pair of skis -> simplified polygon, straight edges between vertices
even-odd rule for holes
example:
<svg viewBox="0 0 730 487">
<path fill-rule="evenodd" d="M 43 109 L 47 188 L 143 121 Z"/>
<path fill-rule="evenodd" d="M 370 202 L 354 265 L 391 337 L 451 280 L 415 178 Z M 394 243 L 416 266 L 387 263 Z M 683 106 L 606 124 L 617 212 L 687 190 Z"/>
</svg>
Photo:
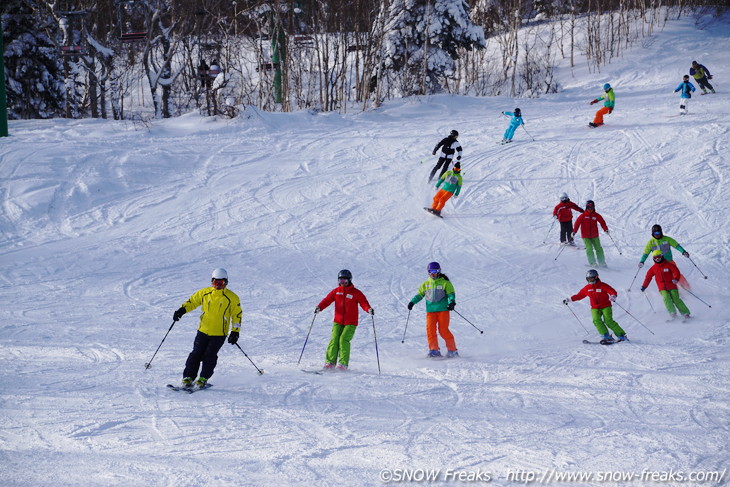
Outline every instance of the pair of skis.
<svg viewBox="0 0 730 487">
<path fill-rule="evenodd" d="M 620 343 L 625 340 L 618 341 L 608 342 L 603 343 L 594 341 L 590 341 L 586 339 L 585 338 L 582 342 L 582 343 L 596 345 L 596 344 L 601 345 L 607 346 L 615 344 Z"/>
<path fill-rule="evenodd" d="M 167 384 L 167 388 L 174 391 L 179 392 L 184 392 L 190 394 L 199 391 L 207 389 L 214 385 L 207 382 L 203 388 L 197 388 L 192 386 L 186 387 L 180 386 L 176 386 L 172 384 Z"/>
</svg>

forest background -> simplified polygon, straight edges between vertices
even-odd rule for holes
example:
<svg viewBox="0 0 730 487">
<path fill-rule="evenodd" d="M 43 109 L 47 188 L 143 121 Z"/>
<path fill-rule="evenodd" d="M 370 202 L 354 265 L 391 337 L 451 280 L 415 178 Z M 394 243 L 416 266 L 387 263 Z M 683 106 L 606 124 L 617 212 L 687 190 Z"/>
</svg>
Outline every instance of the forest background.
<svg viewBox="0 0 730 487">
<path fill-rule="evenodd" d="M 248 105 L 269 111 L 313 110 L 347 112 L 377 106 L 385 100 L 407 96 L 445 93 L 476 96 L 536 97 L 561 90 L 553 72 L 559 61 L 585 55 L 591 71 L 598 72 L 633 44 L 650 38 L 654 31 L 689 13 L 721 15 L 727 5 L 704 0 L 527 0 L 338 0 L 263 1 L 259 0 L 5 0 L 2 7 L 4 59 L 10 119 L 55 118 L 115 118 L 145 122 L 153 118 L 169 118 L 197 109 L 203 114 L 235 116 Z"/>
</svg>

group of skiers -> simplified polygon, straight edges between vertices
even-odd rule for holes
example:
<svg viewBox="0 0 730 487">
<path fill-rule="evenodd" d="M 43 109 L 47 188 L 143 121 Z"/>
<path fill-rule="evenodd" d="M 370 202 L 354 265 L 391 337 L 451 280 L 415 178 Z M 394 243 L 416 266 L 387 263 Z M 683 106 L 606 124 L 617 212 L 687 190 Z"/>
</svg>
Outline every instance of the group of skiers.
<svg viewBox="0 0 730 487">
<path fill-rule="evenodd" d="M 680 297 L 678 286 L 688 288 L 688 284 L 673 259 L 671 248 L 675 248 L 689 259 L 689 254 L 676 240 L 663 234 L 660 224 L 654 224 L 651 230 L 651 235 L 638 264 L 639 268 L 643 267 L 645 261 L 651 254 L 654 264 L 647 273 L 640 289 L 643 293 L 654 278 L 671 320 L 677 318 L 677 310 L 686 320 L 692 317 L 690 311 Z M 594 200 L 587 200 L 585 211 L 571 201 L 566 193 L 561 193 L 559 202 L 553 210 L 553 216 L 561 223 L 560 242 L 564 245 L 575 246 L 574 237 L 580 227 L 589 267 L 607 267 L 599 236 L 599 225 L 607 235 L 609 230 L 602 216 L 596 212 Z M 612 317 L 612 303 L 616 300 L 617 292 L 609 285 L 601 281 L 597 270 L 591 268 L 586 275 L 587 285 L 576 294 L 563 300 L 564 304 L 589 297 L 593 323 L 601 337 L 600 343 L 606 345 L 621 341 L 628 341 L 626 334 Z M 581 213 L 572 225 L 572 211 Z M 616 339 L 609 333 L 608 328 L 616 333 Z"/>
<path fill-rule="evenodd" d="M 238 342 L 242 318 L 240 299 L 228 286 L 228 272 L 220 267 L 211 273 L 211 286 L 197 291 L 173 313 L 173 324 L 178 321 L 188 312 L 200 307 L 202 311 L 192 350 L 187 357 L 180 387 L 187 390 L 206 388 L 217 364 L 218 353 L 226 340 L 234 346 Z M 359 308 L 374 317 L 374 311 L 363 292 L 354 286 L 352 272 L 344 268 L 338 274 L 338 286 L 328 293 L 313 310 L 316 315 L 334 303 L 334 316 L 330 340 L 325 353 L 324 370 L 347 371 L 349 364 L 351 344 L 359 322 Z M 449 312 L 455 309 L 455 289 L 448 277 L 442 273 L 438 262 L 430 262 L 427 267 L 428 279 L 422 283 L 406 307 L 410 311 L 416 303 L 426 299 L 426 331 L 430 357 L 442 357 L 438 341 L 437 334 L 446 342 L 447 358 L 459 357 L 453 334 L 449 330 L 450 316 Z"/>
<path fill-rule="evenodd" d="M 188 356 L 183 373 L 182 388 L 205 388 L 216 367 L 219 351 L 225 341 L 236 346 L 239 337 L 242 315 L 240 300 L 228 287 L 228 275 L 225 269 L 217 268 L 211 274 L 211 285 L 194 293 L 173 315 L 173 324 L 181 319 L 183 315 L 202 306 L 199 325 L 192 350 Z M 314 309 L 315 315 L 334 303 L 334 317 L 331 336 L 325 355 L 324 369 L 348 370 L 351 345 L 359 321 L 359 307 L 372 316 L 374 311 L 364 294 L 353 285 L 351 271 L 344 269 L 338 273 L 338 284 Z M 437 334 L 445 341 L 448 359 L 459 356 L 454 337 L 449 329 L 450 313 L 456 307 L 454 286 L 436 261 L 427 265 L 428 279 L 422 283 L 407 306 L 409 313 L 417 302 L 426 299 L 426 331 L 429 357 L 442 357 Z M 678 294 L 678 286 L 689 287 L 672 258 L 672 247 L 688 258 L 690 254 L 673 239 L 664 235 L 661 226 L 655 224 L 638 265 L 640 269 L 650 254 L 654 263 L 647 273 L 640 289 L 643 293 L 654 278 L 671 319 L 675 319 L 678 311 L 686 320 L 691 317 L 690 311 Z M 566 192 L 562 193 L 552 215 L 560 224 L 560 243 L 575 246 L 574 238 L 580 229 L 589 266 L 607 267 L 599 235 L 599 227 L 608 235 L 609 230 L 604 219 L 596 210 L 595 201 L 587 200 L 585 210 L 572 202 Z M 613 287 L 601 281 L 597 270 L 591 268 L 586 275 L 587 285 L 575 294 L 563 300 L 564 305 L 589 297 L 593 323 L 601 337 L 600 343 L 607 344 L 628 340 L 626 333 L 613 318 L 612 307 L 618 293 Z M 437 192 L 428 211 L 439 217 L 446 202 L 453 196 L 458 196 L 463 182 L 460 162 L 463 150 L 458 140 L 459 131 L 453 130 L 434 147 L 432 154 L 441 153 L 429 176 L 430 183 L 438 171 Z M 715 91 L 709 80 L 713 78 L 706 67 L 693 60 L 689 73 L 674 91 L 681 92 L 680 113 L 687 113 L 687 104 L 695 88 L 689 80 L 690 75 L 698 82 L 704 94 Z M 615 105 L 615 94 L 610 84 L 603 85 L 604 93 L 589 103 L 605 102 L 589 126 L 594 128 L 603 125 L 603 116 L 612 113 Z M 520 107 L 511 112 L 501 112 L 511 119 L 500 143 L 510 143 L 516 131 L 524 123 Z M 579 215 L 573 224 L 572 211 L 577 211 Z M 614 339 L 609 329 L 617 335 Z"/>
</svg>

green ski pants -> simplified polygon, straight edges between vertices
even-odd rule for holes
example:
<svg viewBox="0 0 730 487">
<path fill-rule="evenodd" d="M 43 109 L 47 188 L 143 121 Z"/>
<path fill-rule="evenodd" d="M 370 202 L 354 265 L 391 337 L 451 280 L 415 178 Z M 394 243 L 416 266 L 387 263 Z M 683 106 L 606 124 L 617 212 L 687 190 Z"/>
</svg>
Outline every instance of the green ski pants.
<svg viewBox="0 0 730 487">
<path fill-rule="evenodd" d="M 660 293 L 664 301 L 664 304 L 667 310 L 671 314 L 675 314 L 677 309 L 681 314 L 686 315 L 690 314 L 690 311 L 685 304 L 679 296 L 678 288 L 672 290 L 661 290 Z"/>
<path fill-rule="evenodd" d="M 357 327 L 354 325 L 347 325 L 347 326 L 336 323 L 333 323 L 331 339 L 326 352 L 326 362 L 334 364 L 337 363 L 338 355 L 339 353 L 339 363 L 346 366 L 349 364 L 350 350 L 350 343 L 355 333 Z"/>
<path fill-rule="evenodd" d="M 610 306 L 600 309 L 591 309 L 593 323 L 600 335 L 604 335 L 608 333 L 607 327 L 611 329 L 618 336 L 625 335 L 624 331 L 617 322 L 613 320 L 612 313 L 612 307 Z"/>
<path fill-rule="evenodd" d="M 596 238 L 583 238 L 586 254 L 588 261 L 589 265 L 593 266 L 597 263 L 600 265 L 605 265 L 605 261 L 604 252 L 600 242 L 600 240 L 597 236 Z M 594 254 L 594 249 L 595 251 L 595 257 Z"/>
</svg>

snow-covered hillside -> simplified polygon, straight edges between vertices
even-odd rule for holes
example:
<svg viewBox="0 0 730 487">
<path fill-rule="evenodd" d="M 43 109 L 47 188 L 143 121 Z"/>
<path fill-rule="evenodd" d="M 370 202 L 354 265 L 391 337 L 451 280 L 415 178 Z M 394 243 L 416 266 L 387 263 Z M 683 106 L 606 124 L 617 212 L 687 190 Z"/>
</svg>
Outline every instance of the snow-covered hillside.
<svg viewBox="0 0 730 487">
<path fill-rule="evenodd" d="M 4 304 L 0 312 L 0 362 L 4 384 L 0 397 L 0 456 L 4 486 L 367 486 L 439 469 L 435 485 L 519 485 L 535 476 L 547 485 L 651 485 L 649 474 L 676 474 L 653 484 L 678 485 L 676 473 L 704 475 L 728 467 L 730 331 L 730 30 L 725 19 L 679 20 L 596 75 L 582 66 L 559 70 L 563 93 L 538 99 L 427 97 L 389 103 L 374 112 L 352 114 L 262 113 L 251 110 L 233 121 L 191 115 L 154 123 L 148 132 L 119 122 L 90 120 L 12 121 L 10 138 L 0 140 L 0 285 Z M 144 368 L 171 325 L 173 310 L 208 282 L 214 267 L 225 267 L 245 310 L 240 346 L 265 374 L 261 376 L 238 348 L 224 344 L 210 390 L 190 395 L 168 391 L 164 384 L 178 382 L 197 327 L 197 311 L 174 325 L 148 371 Z M 632 342 L 608 347 L 581 344 L 584 338 L 597 339 L 586 301 L 564 306 L 561 301 L 585 285 L 586 259 L 581 251 L 560 250 L 550 214 L 562 190 L 580 205 L 592 198 L 616 241 L 602 235 L 608 266 L 600 276 L 620 292 L 614 314 Z M 348 373 L 302 374 L 323 364 L 333 309 L 317 316 L 300 365 L 296 365 L 318 302 L 336 285 L 337 271 L 348 268 L 376 311 L 374 322 L 362 312 Z M 674 254 L 698 299 L 682 293 L 695 319 L 670 323 L 653 282 L 644 297 L 638 289 L 647 267 L 637 273 L 637 264 L 654 222 L 689 250 L 692 261 Z M 457 314 L 450 323 L 462 358 L 436 362 L 426 359 L 424 305 L 406 310 L 432 259 L 439 261 L 456 288 Z M 447 204 L 442 221 L 423 211 L 436 190 L 425 181 L 435 160 L 430 150 L 452 128 L 462 133 L 464 186 L 460 196 Z M 694 58 L 710 67 L 718 94 L 693 97 L 688 116 L 678 117 L 679 95 L 672 92 Z M 586 128 L 597 107 L 589 105 L 607 81 L 615 87 L 618 103 L 603 128 Z M 520 128 L 511 146 L 497 145 L 508 122 L 499 112 L 521 107 L 530 136 Z M 681 485 L 718 485 L 701 477 Z M 563 482 L 566 474 L 594 476 Z M 630 476 L 603 482 L 603 474 Z M 377 371 L 375 331 L 382 374 Z"/>
</svg>

